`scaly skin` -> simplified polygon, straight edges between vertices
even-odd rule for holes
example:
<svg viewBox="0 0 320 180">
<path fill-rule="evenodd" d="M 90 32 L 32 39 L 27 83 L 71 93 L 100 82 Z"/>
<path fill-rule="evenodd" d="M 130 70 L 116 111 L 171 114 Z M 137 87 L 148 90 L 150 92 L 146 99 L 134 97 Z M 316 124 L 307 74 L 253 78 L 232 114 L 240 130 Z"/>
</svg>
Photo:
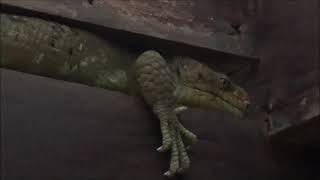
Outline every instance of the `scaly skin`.
<svg viewBox="0 0 320 180">
<path fill-rule="evenodd" d="M 60 79 L 79 82 L 90 85 L 123 92 L 133 95 L 141 95 L 159 119 L 162 136 L 162 145 L 157 150 L 161 152 L 171 151 L 170 169 L 164 175 L 171 176 L 183 172 L 190 167 L 190 160 L 187 153 L 187 147 L 191 145 L 197 141 L 197 136 L 183 126 L 176 115 L 190 107 L 196 107 L 211 110 L 220 110 L 229 112 L 237 116 L 242 117 L 247 108 L 249 102 L 247 93 L 240 87 L 236 85 L 224 75 L 215 71 L 193 59 L 186 57 L 178 57 L 166 61 L 158 52 L 150 50 L 139 55 L 117 46 L 115 43 L 104 40 L 88 32 L 56 23 L 34 18 L 1 14 L 1 38 L 2 42 L 1 51 L 1 66 L 3 67 Z"/>
</svg>

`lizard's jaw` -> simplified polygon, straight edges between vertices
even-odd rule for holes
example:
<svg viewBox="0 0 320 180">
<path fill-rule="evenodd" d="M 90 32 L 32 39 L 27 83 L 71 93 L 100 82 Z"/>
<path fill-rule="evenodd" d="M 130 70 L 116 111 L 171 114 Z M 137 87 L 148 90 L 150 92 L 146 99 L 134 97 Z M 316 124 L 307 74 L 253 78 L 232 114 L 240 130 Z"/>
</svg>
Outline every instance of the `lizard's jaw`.
<svg viewBox="0 0 320 180">
<path fill-rule="evenodd" d="M 179 103 L 180 103 L 187 106 L 193 107 L 197 107 L 212 110 L 226 111 L 231 113 L 238 117 L 242 117 L 245 115 L 248 108 L 249 102 L 237 103 L 231 103 L 224 97 L 213 93 L 200 90 L 183 86 L 182 87 L 178 87 L 174 94 L 177 98 Z"/>
</svg>

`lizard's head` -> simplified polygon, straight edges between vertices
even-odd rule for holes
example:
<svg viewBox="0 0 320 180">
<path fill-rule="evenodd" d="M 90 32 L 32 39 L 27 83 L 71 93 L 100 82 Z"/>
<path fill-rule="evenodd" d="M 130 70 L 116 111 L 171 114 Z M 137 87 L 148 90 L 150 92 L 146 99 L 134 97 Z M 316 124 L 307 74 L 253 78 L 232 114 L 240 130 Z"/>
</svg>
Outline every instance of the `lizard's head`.
<svg viewBox="0 0 320 180">
<path fill-rule="evenodd" d="M 190 58 L 178 58 L 173 67 L 176 72 L 181 85 L 186 89 L 185 93 L 180 94 L 181 101 L 187 105 L 209 109 L 220 110 L 228 111 L 237 116 L 243 116 L 247 111 L 249 104 L 250 104 L 248 94 L 244 89 L 237 85 L 233 82 L 225 75 L 221 73 L 217 72 L 205 65 L 197 61 Z M 177 96 L 179 96 L 179 92 L 177 92 Z"/>
</svg>

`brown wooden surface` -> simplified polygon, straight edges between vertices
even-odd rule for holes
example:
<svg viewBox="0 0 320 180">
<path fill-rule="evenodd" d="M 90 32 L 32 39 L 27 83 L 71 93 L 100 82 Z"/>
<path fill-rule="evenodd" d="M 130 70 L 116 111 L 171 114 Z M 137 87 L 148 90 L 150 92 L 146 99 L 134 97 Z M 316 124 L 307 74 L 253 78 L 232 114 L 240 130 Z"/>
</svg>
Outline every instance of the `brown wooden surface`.
<svg viewBox="0 0 320 180">
<path fill-rule="evenodd" d="M 120 93 L 90 87 L 1 69 L 1 114 L 2 176 L 3 180 L 40 179 L 105 179 L 116 180 L 167 179 L 160 175 L 166 170 L 168 161 L 166 154 L 156 153 L 155 148 L 160 144 L 160 134 L 157 120 L 139 99 L 127 96 Z M 281 157 L 280 163 L 265 141 L 264 137 L 259 128 L 259 124 L 253 115 L 247 119 L 239 120 L 222 113 L 216 113 L 197 110 L 191 110 L 182 114 L 182 120 L 185 125 L 199 135 L 200 141 L 195 147 L 191 155 L 193 162 L 191 169 L 182 179 L 190 180 L 199 179 L 239 180 L 256 179 L 278 179 L 288 178 L 293 176 L 297 179 L 302 179 L 306 177 L 314 177 L 313 171 L 306 160 L 299 160 L 297 164 L 287 164 L 288 160 L 292 161 L 291 157 Z M 301 167 L 302 163 L 306 164 Z"/>
<path fill-rule="evenodd" d="M 256 0 L 243 0 L 237 3 L 230 1 L 225 2 L 208 0 L 192 0 L 182 1 L 172 0 L 170 1 L 156 0 L 151 1 L 147 0 L 110 0 L 106 1 L 102 0 L 44 0 L 40 1 L 36 0 L 29 0 L 25 1 L 17 0 L 2 0 L 1 3 L 36 11 L 55 15 L 88 23 L 100 25 L 108 28 L 127 31 L 135 33 L 158 38 L 210 49 L 211 50 L 243 56 L 249 58 L 257 58 L 257 54 L 255 54 L 255 41 L 250 23 L 256 16 L 257 7 Z M 237 26 L 237 31 L 231 26 Z M 244 25 L 239 29 L 240 25 Z"/>
<path fill-rule="evenodd" d="M 260 28 L 258 38 L 260 49 L 261 62 L 258 75 L 255 91 L 256 102 L 261 102 L 261 106 L 269 113 L 269 117 L 276 127 L 270 131 L 277 131 L 277 124 L 281 124 L 280 128 L 292 127 L 297 130 L 298 135 L 305 131 L 302 125 L 301 132 L 295 126 L 309 120 L 318 121 L 320 114 L 320 104 L 319 81 L 320 77 L 319 56 L 319 29 L 318 25 L 319 19 L 319 1 L 315 0 L 306 1 L 300 0 L 289 0 L 279 1 L 273 0 L 271 1 L 263 1 L 260 18 L 258 23 Z M 307 144 L 303 141 L 299 141 L 300 145 Z M 288 134 L 288 139 L 294 138 Z M 311 124 L 318 124 L 316 121 Z M 315 138 L 310 136 L 310 140 Z M 304 141 L 308 143 L 313 141 Z"/>
<path fill-rule="evenodd" d="M 127 96 L 120 93 L 90 87 L 1 69 L 1 92 L 2 176 L 4 180 L 39 179 L 102 179 L 118 180 L 165 179 L 162 174 L 168 167 L 168 154 L 157 153 L 155 149 L 160 143 L 159 122 L 139 99 Z M 194 151 L 191 155 L 193 162 L 192 167 L 184 179 L 226 179 L 245 179 L 259 177 L 272 177 L 275 173 L 275 165 L 264 148 L 264 138 L 254 124 L 247 120 L 237 120 L 225 114 L 206 112 L 198 110 L 191 110 L 182 114 L 183 123 L 199 135 L 200 142 L 194 147 Z"/>
</svg>

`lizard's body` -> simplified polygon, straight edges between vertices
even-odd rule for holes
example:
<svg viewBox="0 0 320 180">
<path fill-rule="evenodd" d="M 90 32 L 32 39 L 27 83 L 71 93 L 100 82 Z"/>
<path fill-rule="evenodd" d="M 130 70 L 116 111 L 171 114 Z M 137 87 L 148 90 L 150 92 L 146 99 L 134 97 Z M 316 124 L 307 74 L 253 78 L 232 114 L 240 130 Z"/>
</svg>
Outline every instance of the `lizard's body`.
<svg viewBox="0 0 320 180">
<path fill-rule="evenodd" d="M 170 169 L 165 175 L 173 175 L 178 172 L 182 172 L 189 167 L 190 162 L 184 143 L 193 144 L 196 140 L 196 136 L 184 127 L 177 119 L 177 114 L 186 107 L 199 107 L 214 110 L 225 110 L 239 116 L 243 115 L 249 102 L 245 91 L 233 83 L 225 76 L 190 58 L 184 57 L 179 57 L 166 61 L 159 53 L 150 50 L 138 55 L 121 48 L 88 32 L 56 23 L 34 18 L 1 14 L 1 66 L 30 73 L 57 78 L 69 81 L 73 81 L 104 88 L 142 96 L 160 120 L 160 124 L 163 138 L 159 151 L 171 151 Z"/>
</svg>

